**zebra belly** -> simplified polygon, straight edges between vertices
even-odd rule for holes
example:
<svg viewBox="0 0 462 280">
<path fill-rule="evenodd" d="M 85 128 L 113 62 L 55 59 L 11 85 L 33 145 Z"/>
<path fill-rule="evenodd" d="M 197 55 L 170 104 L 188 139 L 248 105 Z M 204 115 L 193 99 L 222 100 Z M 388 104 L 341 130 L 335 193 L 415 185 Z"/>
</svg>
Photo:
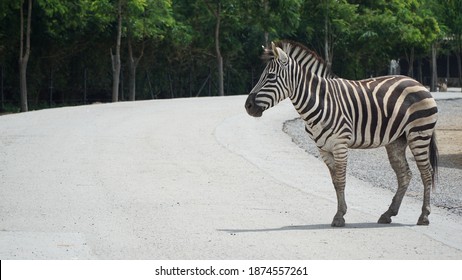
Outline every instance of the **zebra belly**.
<svg viewBox="0 0 462 280">
<path fill-rule="evenodd" d="M 353 133 L 349 144 L 349 148 L 360 149 L 375 148 L 388 145 L 404 135 L 408 138 L 410 131 L 417 131 L 421 135 L 433 135 L 433 127 L 437 120 L 437 110 L 436 103 L 429 92 L 427 92 L 422 86 L 406 88 L 393 106 L 382 105 L 375 108 L 376 116 L 369 116 L 358 125 L 356 122 L 353 128 Z M 415 91 L 416 88 L 425 90 Z M 431 125 L 427 129 L 425 125 Z M 375 103 L 369 106 L 375 106 Z"/>
</svg>

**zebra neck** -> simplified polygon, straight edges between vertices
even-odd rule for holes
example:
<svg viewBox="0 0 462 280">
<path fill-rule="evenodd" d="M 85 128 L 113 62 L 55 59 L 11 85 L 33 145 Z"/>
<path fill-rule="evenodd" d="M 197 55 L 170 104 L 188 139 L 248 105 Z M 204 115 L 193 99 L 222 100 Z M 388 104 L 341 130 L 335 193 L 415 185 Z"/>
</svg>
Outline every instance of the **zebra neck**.
<svg viewBox="0 0 462 280">
<path fill-rule="evenodd" d="M 309 121 L 318 116 L 322 115 L 322 112 L 328 99 L 326 93 L 328 79 L 312 74 L 308 74 L 301 79 L 298 84 L 298 87 L 295 89 L 294 94 L 291 98 L 293 104 L 295 108 L 298 112 L 303 120 Z"/>
<path fill-rule="evenodd" d="M 298 64 L 304 76 L 311 75 L 315 75 L 319 77 L 326 78 L 332 78 L 336 77 L 331 72 L 325 63 L 321 60 L 313 55 L 314 54 L 309 54 L 309 55 L 295 59 L 296 63 L 297 64 Z"/>
<path fill-rule="evenodd" d="M 298 78 L 294 92 L 295 93 L 291 98 L 294 106 L 304 120 L 307 121 L 317 116 L 321 116 L 326 102 L 329 102 L 326 97 L 326 91 L 328 87 L 328 81 L 336 78 L 322 60 L 313 53 L 301 52 L 299 56 L 295 50 L 291 55 L 294 59 L 295 64 L 293 70 L 295 72 L 293 76 Z"/>
<path fill-rule="evenodd" d="M 329 135 L 333 130 L 337 121 L 338 112 L 336 105 L 336 98 L 332 91 L 332 83 L 335 83 L 335 79 L 326 78 L 315 75 L 310 75 L 296 93 L 298 93 L 298 99 L 294 98 L 293 103 L 300 116 L 305 122 L 305 130 L 308 134 L 315 142 L 318 147 L 322 147 L 326 144 L 327 138 L 321 136 Z"/>
</svg>

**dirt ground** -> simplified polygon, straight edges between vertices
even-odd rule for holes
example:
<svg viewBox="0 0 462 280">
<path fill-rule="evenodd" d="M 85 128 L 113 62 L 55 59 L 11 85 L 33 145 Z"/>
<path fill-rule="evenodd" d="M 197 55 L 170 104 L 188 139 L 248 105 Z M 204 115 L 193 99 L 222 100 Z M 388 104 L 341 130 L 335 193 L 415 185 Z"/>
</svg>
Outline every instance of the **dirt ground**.
<svg viewBox="0 0 462 280">
<path fill-rule="evenodd" d="M 444 161 L 452 163 L 456 169 L 457 168 L 462 169 L 462 130 L 461 125 L 458 127 L 451 127 L 439 129 L 437 130 L 438 136 L 438 144 L 440 156 Z"/>
<path fill-rule="evenodd" d="M 437 127 L 437 138 L 440 157 L 440 164 L 444 166 L 453 165 L 450 167 L 462 169 L 462 102 L 455 100 L 450 100 L 444 101 L 442 100 L 437 103 L 444 103 L 445 110 L 440 111 Z M 450 110 L 446 110 L 447 107 Z"/>
</svg>

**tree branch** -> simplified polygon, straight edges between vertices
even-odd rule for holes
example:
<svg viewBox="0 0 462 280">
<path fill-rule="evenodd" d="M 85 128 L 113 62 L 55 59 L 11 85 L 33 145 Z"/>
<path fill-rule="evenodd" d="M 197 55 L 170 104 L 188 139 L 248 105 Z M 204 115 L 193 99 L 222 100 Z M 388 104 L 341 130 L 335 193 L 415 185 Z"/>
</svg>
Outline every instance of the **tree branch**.
<svg viewBox="0 0 462 280">
<path fill-rule="evenodd" d="M 24 50 L 23 44 L 24 46 L 24 26 L 23 9 L 23 5 L 24 1 L 22 1 L 20 8 L 20 51 L 19 60 L 22 61 L 24 53 L 23 48 Z"/>
<path fill-rule="evenodd" d="M 210 5 L 206 0 L 203 0 L 203 2 L 206 6 L 209 11 L 210 12 L 218 19 L 220 15 L 218 10 L 213 9 Z M 220 5 L 220 0 L 218 0 L 218 5 Z"/>
<path fill-rule="evenodd" d="M 27 25 L 26 44 L 26 50 L 25 55 L 26 59 L 28 59 L 30 54 L 30 43 L 31 25 L 31 20 L 32 4 L 32 0 L 29 0 L 28 5 L 28 12 Z"/>
</svg>

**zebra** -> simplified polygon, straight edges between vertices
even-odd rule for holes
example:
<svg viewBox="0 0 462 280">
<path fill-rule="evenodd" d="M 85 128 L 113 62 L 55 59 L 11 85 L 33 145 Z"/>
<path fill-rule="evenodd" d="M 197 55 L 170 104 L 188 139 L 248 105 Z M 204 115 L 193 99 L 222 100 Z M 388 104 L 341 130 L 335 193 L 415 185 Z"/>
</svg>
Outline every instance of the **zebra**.
<svg viewBox="0 0 462 280">
<path fill-rule="evenodd" d="M 249 94 L 245 103 L 245 108 L 248 114 L 255 117 L 261 117 L 264 111 L 274 106 L 284 99 L 289 98 L 305 124 L 305 131 L 315 143 L 323 160 L 328 167 L 337 196 L 337 211 L 331 224 L 334 228 L 346 226 L 344 216 L 347 211 L 345 196 L 346 173 L 348 149 L 365 149 L 385 146 L 390 163 L 397 177 L 398 188 L 387 211 L 380 216 L 378 224 L 391 224 L 391 217 L 396 216 L 412 176 L 405 154 L 408 146 L 416 161 L 424 187 L 423 206 L 417 225 L 429 225 L 431 187 L 435 189 L 435 179 L 437 175 L 438 151 L 436 143 L 435 128 L 437 120 L 437 105 L 431 94 L 422 84 L 408 77 L 395 75 L 359 80 L 349 80 L 340 78 L 331 73 L 322 59 L 313 51 L 301 44 L 293 41 L 284 40 L 272 44 L 271 48 L 265 49 L 262 58 L 267 64 L 259 80 Z"/>
</svg>

